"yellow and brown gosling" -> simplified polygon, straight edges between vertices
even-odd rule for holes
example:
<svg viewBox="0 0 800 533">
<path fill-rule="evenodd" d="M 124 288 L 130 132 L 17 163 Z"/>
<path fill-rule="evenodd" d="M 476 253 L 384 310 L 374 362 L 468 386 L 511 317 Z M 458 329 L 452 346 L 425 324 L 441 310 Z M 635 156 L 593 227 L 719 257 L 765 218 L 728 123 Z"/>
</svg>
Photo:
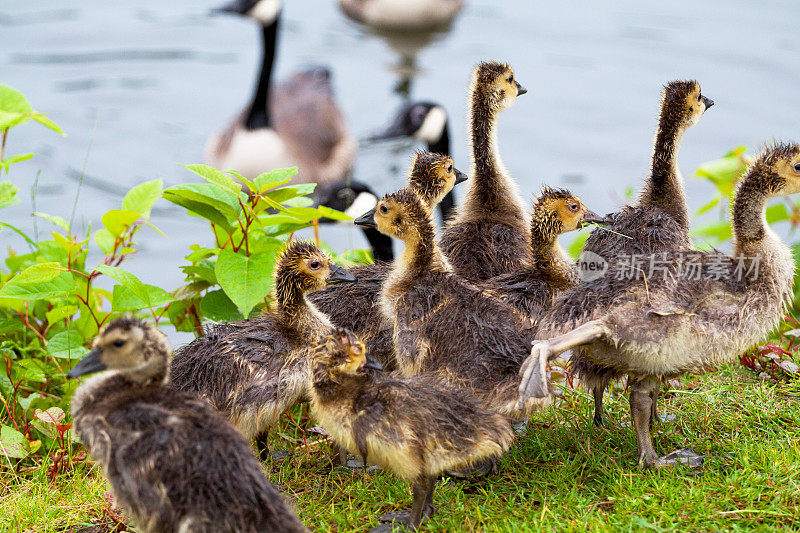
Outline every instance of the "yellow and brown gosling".
<svg viewBox="0 0 800 533">
<path fill-rule="evenodd" d="M 323 339 L 314 354 L 313 385 L 311 407 L 313 416 L 338 444 L 368 462 L 382 466 L 413 483 L 413 505 L 409 513 L 393 513 L 381 520 L 405 522 L 415 528 L 426 518 L 434 514 L 433 495 L 438 476 L 446 470 L 467 467 L 475 462 L 499 457 L 507 450 L 513 439 L 513 433 L 506 418 L 487 409 L 469 393 L 449 388 L 432 376 L 420 376 L 402 379 L 382 372 L 378 363 L 369 357 L 363 343 L 351 332 L 341 329 Z"/>
<path fill-rule="evenodd" d="M 134 318 L 118 318 L 103 329 L 94 341 L 92 350 L 68 373 L 68 378 L 108 370 L 86 380 L 78 387 L 72 400 L 72 413 L 77 434 L 95 460 L 99 463 L 116 499 L 140 532 L 150 533 L 173 531 L 214 532 L 305 532 L 305 528 L 274 486 L 266 479 L 248 444 L 235 429 L 204 401 L 166 386 L 168 349 L 165 337 L 156 328 Z"/>
<path fill-rule="evenodd" d="M 678 154 L 684 133 L 692 126 L 698 123 L 705 111 L 715 103 L 702 94 L 698 82 L 677 80 L 667 84 L 663 91 L 651 163 L 651 173 L 645 181 L 638 204 L 607 216 L 603 222 L 607 229 L 594 231 L 587 240 L 583 250 L 592 258 L 598 256 L 613 266 L 619 254 L 647 254 L 691 248 L 688 208 L 681 174 L 678 165 Z M 591 390 L 595 399 L 594 423 L 599 426 L 603 425 L 603 394 L 610 382 L 620 376 L 601 368 L 596 367 L 589 362 L 573 359 L 571 363 L 571 372 L 579 377 L 582 383 Z M 654 417 L 658 390 L 653 397 Z"/>
<path fill-rule="evenodd" d="M 598 222 L 597 216 L 584 205 L 579 198 L 566 190 L 544 187 L 534 204 L 531 220 L 531 264 L 520 270 L 492 278 L 479 284 L 480 287 L 491 290 L 534 322 L 541 312 L 550 306 L 556 294 L 578 283 L 578 267 L 556 240 L 560 234 L 576 230 L 587 224 Z"/>
<path fill-rule="evenodd" d="M 356 333 L 366 344 L 371 354 L 387 369 L 394 369 L 394 346 L 392 340 L 392 323 L 384 317 L 379 304 L 379 297 L 382 285 L 391 268 L 391 263 L 376 263 L 371 265 L 353 268 L 351 271 L 358 279 L 357 283 L 330 286 L 310 295 L 309 298 L 320 311 L 329 316 L 333 324 L 339 327 L 345 327 Z M 452 190 L 455 185 L 466 180 L 466 176 L 454 167 L 452 159 L 448 156 L 430 152 L 420 152 L 415 155 L 408 176 L 408 188 L 416 193 L 431 207 L 435 206 Z"/>
<path fill-rule="evenodd" d="M 353 282 L 355 278 L 350 272 L 335 264 L 313 243 L 302 241 L 290 241 L 275 263 L 276 308 L 260 317 L 216 326 L 205 335 L 176 350 L 171 362 L 171 384 L 176 389 L 197 394 L 223 413 L 247 439 L 262 436 L 291 405 L 307 399 L 310 384 L 309 351 L 319 339 L 334 329 L 330 320 L 307 299 L 307 293 L 323 288 L 331 281 Z"/>
<path fill-rule="evenodd" d="M 629 263 L 627 271 L 606 272 L 605 276 L 564 292 L 541 318 L 538 337 L 547 341 L 537 341 L 521 372 L 520 401 L 548 395 L 545 363 L 567 349 L 572 349 L 574 357 L 615 375 L 627 375 L 632 419 L 637 438 L 639 462 L 644 467 L 659 466 L 694 458 L 671 454 L 660 458 L 654 451 L 650 430 L 654 392 L 660 388 L 662 381 L 688 373 L 701 373 L 733 359 L 769 333 L 777 325 L 792 294 L 795 266 L 791 250 L 766 223 L 766 206 L 770 199 L 800 192 L 800 144 L 779 144 L 768 149 L 755 161 L 740 182 L 733 201 L 732 218 L 734 249 L 732 257 L 718 251 L 704 252 L 680 250 L 647 255 Z M 641 265 L 658 264 L 658 270 L 641 272 Z"/>
<path fill-rule="evenodd" d="M 384 315 L 394 321 L 393 335 L 398 370 L 404 377 L 425 373 L 436 374 L 453 386 L 467 389 L 493 409 L 511 418 L 518 419 L 528 416 L 544 402 L 532 400 L 521 409 L 517 408 L 518 370 L 529 353 L 533 333 L 527 328 L 529 319 L 492 293 L 471 284 L 453 272 L 449 262 L 436 245 L 430 209 L 411 191 L 402 189 L 379 200 L 371 221 L 360 219 L 362 224 L 372 223 L 379 231 L 404 241 L 404 251 L 396 261 L 382 288 L 381 303 Z"/>
<path fill-rule="evenodd" d="M 523 268 L 529 261 L 528 255 L 530 236 L 526 213 L 515 181 L 510 177 L 501 160 L 497 143 L 497 123 L 500 112 L 514 104 L 518 95 L 527 92 L 517 81 L 513 69 L 508 65 L 496 62 L 483 62 L 474 69 L 469 92 L 469 107 L 470 127 L 468 133 L 471 145 L 470 184 L 465 199 L 454 218 L 446 227 L 440 241 L 441 248 L 452 263 L 456 272 L 469 281 L 476 282 Z"/>
</svg>

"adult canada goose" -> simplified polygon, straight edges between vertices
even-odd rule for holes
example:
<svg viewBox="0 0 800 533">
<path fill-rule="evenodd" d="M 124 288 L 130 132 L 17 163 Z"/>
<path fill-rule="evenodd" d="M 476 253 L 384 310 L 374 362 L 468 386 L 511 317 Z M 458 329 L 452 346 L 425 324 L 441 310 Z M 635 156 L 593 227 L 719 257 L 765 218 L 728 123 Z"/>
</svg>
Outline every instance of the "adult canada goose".
<svg viewBox="0 0 800 533">
<path fill-rule="evenodd" d="M 102 374 L 87 379 L 76 390 L 72 403 L 75 430 L 93 458 L 99 463 L 117 501 L 141 532 L 191 531 L 196 532 L 305 532 L 305 528 L 264 474 L 243 437 L 204 401 L 167 387 L 167 361 L 169 350 L 165 337 L 153 327 L 133 318 L 118 318 L 103 329 L 94 341 L 93 348 L 66 376 L 72 378 L 105 370 Z"/>
<path fill-rule="evenodd" d="M 507 419 L 489 410 L 468 393 L 447 387 L 430 375 L 402 379 L 382 372 L 380 365 L 369 357 L 363 343 L 348 330 L 338 330 L 322 340 L 314 354 L 313 381 L 311 407 L 314 418 L 338 444 L 364 460 L 388 468 L 401 477 L 413 482 L 413 505 L 410 512 L 393 513 L 385 519 L 405 523 L 415 528 L 426 518 L 434 514 L 433 495 L 438 476 L 449 469 L 468 467 L 478 461 L 497 458 L 507 450 L 514 437 Z"/>
<path fill-rule="evenodd" d="M 470 281 L 480 281 L 524 267 L 528 262 L 530 235 L 527 215 L 515 182 L 508 174 L 500 158 L 497 142 L 497 121 L 501 112 L 515 103 L 517 96 L 528 92 L 517 82 L 510 66 L 495 62 L 483 62 L 474 69 L 469 92 L 470 140 L 472 155 L 469 186 L 466 196 L 455 217 L 447 225 L 440 241 L 440 246 L 459 275 Z"/>
<path fill-rule="evenodd" d="M 392 335 L 392 321 L 382 313 L 379 300 L 382 285 L 392 269 L 391 263 L 376 262 L 375 264 L 353 268 L 351 272 L 359 279 L 357 283 L 329 287 L 311 294 L 309 298 L 320 311 L 327 315 L 336 326 L 345 327 L 355 332 L 367 345 L 372 356 L 387 368 L 393 369 L 395 365 Z M 422 201 L 431 206 L 435 206 L 456 184 L 465 180 L 466 176 L 454 168 L 452 160 L 449 156 L 428 152 L 417 153 L 408 175 L 408 188 L 420 197 Z"/>
<path fill-rule="evenodd" d="M 619 254 L 645 254 L 689 248 L 691 244 L 688 209 L 683 183 L 677 160 L 682 139 L 686 130 L 698 123 L 704 112 L 715 103 L 702 94 L 699 84 L 695 81 L 678 81 L 669 82 L 663 90 L 661 104 L 652 157 L 650 174 L 645 181 L 641 197 L 636 205 L 607 216 L 603 223 L 608 227 L 593 232 L 587 240 L 584 250 L 590 258 L 600 257 L 612 264 Z M 590 362 L 577 357 L 570 360 L 571 371 L 580 377 L 582 383 L 592 391 L 595 401 L 594 423 L 599 426 L 603 425 L 603 394 L 610 382 L 618 377 L 606 369 L 597 368 Z M 654 420 L 658 392 L 655 390 L 653 400 Z"/>
<path fill-rule="evenodd" d="M 375 140 L 384 140 L 402 137 L 409 137 L 427 144 L 427 151 L 451 156 L 450 138 L 447 113 L 441 105 L 426 101 L 419 101 L 404 105 L 387 128 L 370 139 Z M 438 203 L 443 222 L 449 220 L 455 205 L 454 196 L 452 190 Z"/>
<path fill-rule="evenodd" d="M 289 407 L 308 398 L 310 379 L 308 360 L 309 351 L 320 337 L 332 330 L 332 323 L 307 298 L 307 293 L 322 288 L 330 281 L 355 281 L 353 275 L 333 262 L 311 242 L 290 241 L 275 263 L 276 308 L 263 316 L 216 326 L 205 335 L 178 349 L 172 358 L 170 370 L 172 386 L 181 391 L 197 394 L 225 415 L 248 440 L 263 435 Z"/>
<path fill-rule="evenodd" d="M 454 268 L 436 245 L 430 210 L 415 193 L 405 188 L 382 197 L 375 210 L 358 219 L 356 223 L 376 226 L 378 230 L 404 241 L 404 252 L 396 260 L 382 287 L 380 302 L 385 316 L 392 320 L 396 362 L 399 373 L 405 377 L 426 373 L 435 374 L 452 386 L 466 389 L 495 410 L 515 420 L 528 416 L 544 403 L 533 398 L 521 407 L 517 405 L 519 378 L 518 371 L 528 355 L 533 333 L 527 328 L 528 319 L 513 307 L 503 302 L 496 294 L 471 284 L 453 272 Z"/>
<path fill-rule="evenodd" d="M 376 29 L 397 32 L 421 32 L 442 29 L 449 25 L 465 4 L 463 0 L 339 0 L 339 4 L 344 13 L 352 19 Z"/>
<path fill-rule="evenodd" d="M 734 252 L 730 257 L 720 252 L 671 251 L 631 258 L 624 267 L 591 282 L 585 282 L 563 293 L 541 319 L 538 337 L 545 340 L 535 342 L 530 356 L 521 369 L 520 402 L 548 394 L 545 370 L 546 362 L 569 348 L 579 357 L 613 373 L 628 374 L 631 412 L 637 438 L 639 462 L 646 467 L 675 463 L 675 457 L 657 457 L 651 440 L 652 393 L 660 387 L 662 380 L 678 376 L 686 372 L 702 372 L 734 358 L 767 334 L 777 325 L 792 294 L 794 263 L 791 251 L 766 223 L 766 204 L 772 198 L 800 192 L 800 145 L 780 144 L 766 150 L 752 165 L 738 185 L 732 209 Z M 658 269 L 642 272 L 642 265 L 655 264 Z"/>
<path fill-rule="evenodd" d="M 350 171 L 357 146 L 334 99 L 330 71 L 324 67 L 311 68 L 294 74 L 280 84 L 271 85 L 271 80 L 281 8 L 281 0 L 234 0 L 216 11 L 242 15 L 254 19 L 261 25 L 263 40 L 263 60 L 253 100 L 228 128 L 210 139 L 206 149 L 206 161 L 212 166 L 223 169 L 234 169 L 251 179 L 264 172 L 277 168 L 299 166 L 299 171 L 295 181 L 325 183 L 341 179 Z"/>
</svg>

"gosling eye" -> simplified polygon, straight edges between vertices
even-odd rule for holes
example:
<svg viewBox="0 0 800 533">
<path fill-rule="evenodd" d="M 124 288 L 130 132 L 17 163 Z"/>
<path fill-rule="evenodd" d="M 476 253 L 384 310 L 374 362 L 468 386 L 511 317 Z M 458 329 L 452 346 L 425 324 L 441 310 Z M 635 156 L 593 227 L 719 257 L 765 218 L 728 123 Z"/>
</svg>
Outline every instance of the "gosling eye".
<svg viewBox="0 0 800 533">
<path fill-rule="evenodd" d="M 321 262 L 316 260 L 313 261 L 309 263 L 309 268 L 313 270 L 319 270 L 317 269 L 321 268 Z"/>
<path fill-rule="evenodd" d="M 698 100 L 699 102 L 702 98 L 702 93 L 698 93 L 697 101 Z"/>
<path fill-rule="evenodd" d="M 449 173 L 452 173 L 453 169 L 453 165 L 451 164 L 450 164 L 447 169 L 448 174 Z"/>
<path fill-rule="evenodd" d="M 579 205 L 574 203 L 568 205 L 568 209 L 572 212 L 577 212 L 579 209 Z"/>
<path fill-rule="evenodd" d="M 513 83 L 514 78 L 512 73 L 512 75 L 510 75 L 507 79 L 508 83 Z"/>
<path fill-rule="evenodd" d="M 386 214 L 388 213 L 388 209 L 385 205 L 381 205 L 380 207 L 380 211 L 382 214 Z"/>
<path fill-rule="evenodd" d="M 794 170 L 800 172 L 800 163 L 794 165 Z"/>
<path fill-rule="evenodd" d="M 127 342 L 123 339 L 117 339 L 111 344 L 116 347 L 121 347 Z"/>
</svg>

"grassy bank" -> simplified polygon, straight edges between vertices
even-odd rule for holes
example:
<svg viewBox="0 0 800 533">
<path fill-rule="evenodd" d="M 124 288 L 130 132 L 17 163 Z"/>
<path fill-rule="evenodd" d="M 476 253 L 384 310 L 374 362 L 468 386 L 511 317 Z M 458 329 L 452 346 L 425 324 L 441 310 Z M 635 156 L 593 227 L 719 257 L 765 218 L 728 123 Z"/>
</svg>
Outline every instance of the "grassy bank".
<svg viewBox="0 0 800 533">
<path fill-rule="evenodd" d="M 682 467 L 642 473 L 636 465 L 636 444 L 629 420 L 626 393 L 607 399 L 609 427 L 598 429 L 590 424 L 591 401 L 586 393 L 568 390 L 556 406 L 538 416 L 501 464 L 500 473 L 476 482 L 445 481 L 435 492 L 439 513 L 421 529 L 428 531 L 609 531 L 642 531 L 795 530 L 800 523 L 800 383 L 775 385 L 758 379 L 755 374 L 737 365 L 706 376 L 685 378 L 679 389 L 669 392 L 658 406 L 670 421 L 657 424 L 654 441 L 660 454 L 683 446 L 708 455 L 704 468 L 693 470 Z M 264 464 L 270 477 L 295 504 L 303 521 L 314 530 L 329 531 L 367 530 L 381 513 L 410 506 L 410 487 L 385 472 L 330 471 L 326 443 L 301 449 L 285 460 L 270 459 Z M 96 469 L 85 463 L 51 483 L 46 476 L 47 459 L 41 469 L 20 477 L 2 470 L 1 531 L 75 531 L 79 523 L 97 522 L 106 510 L 105 489 Z M 299 430 L 288 420 L 271 438 L 274 448 L 289 448 L 288 440 L 298 440 Z M 319 438 L 306 433 L 306 444 Z"/>
</svg>

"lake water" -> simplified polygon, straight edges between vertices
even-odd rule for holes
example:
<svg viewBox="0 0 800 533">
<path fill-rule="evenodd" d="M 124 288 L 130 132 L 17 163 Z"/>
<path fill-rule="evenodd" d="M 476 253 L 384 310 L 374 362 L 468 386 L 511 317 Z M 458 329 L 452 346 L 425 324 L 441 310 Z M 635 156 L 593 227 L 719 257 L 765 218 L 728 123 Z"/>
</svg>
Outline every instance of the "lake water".
<svg viewBox="0 0 800 533">
<path fill-rule="evenodd" d="M 472 65 L 483 59 L 507 60 L 529 92 L 502 116 L 499 138 L 503 160 L 529 200 L 544 183 L 569 188 L 600 214 L 615 209 L 626 186 L 636 186 L 647 171 L 661 85 L 674 78 L 696 78 L 716 105 L 685 137 L 680 162 L 687 179 L 697 165 L 741 144 L 755 147 L 772 138 L 800 140 L 800 42 L 797 38 L 800 2 L 691 1 L 546 2 L 470 0 L 449 31 L 418 47 L 409 88 L 410 98 L 439 101 L 449 112 L 456 166 L 468 169 L 465 123 L 465 94 Z M 21 189 L 23 204 L 1 212 L 4 220 L 32 230 L 30 190 L 40 170 L 35 209 L 69 218 L 82 169 L 86 173 L 75 220 L 98 228 L 101 213 L 119 206 L 124 191 L 142 181 L 161 177 L 167 186 L 195 179 L 177 163 L 201 162 L 205 139 L 228 122 L 250 98 L 260 56 L 260 33 L 249 19 L 206 15 L 213 2 L 137 0 L 126 2 L 36 0 L 5 0 L 0 6 L 0 80 L 24 92 L 38 111 L 46 113 L 69 134 L 64 139 L 32 123 L 12 131 L 6 154 L 36 151 L 34 160 L 15 166 L 11 178 Z M 404 99 L 396 90 L 408 68 L 409 43 L 391 43 L 345 18 L 334 0 L 285 1 L 276 69 L 278 78 L 311 63 L 331 66 L 338 98 L 353 132 L 362 139 L 387 122 Z M 141 254 L 125 265 L 147 282 L 171 289 L 181 284 L 179 266 L 191 243 L 210 240 L 206 226 L 162 199 L 152 221 L 167 234 L 166 238 L 146 229 L 140 232 Z M 353 177 L 373 184 L 380 194 L 401 186 L 413 144 L 362 146 Z M 352 227 L 324 228 L 323 238 L 337 248 L 365 246 L 359 231 Z M 688 179 L 689 201 L 696 209 L 710 197 L 711 187 L 700 180 Z M 6 232 L 0 234 L 3 246 L 23 247 Z"/>
</svg>

